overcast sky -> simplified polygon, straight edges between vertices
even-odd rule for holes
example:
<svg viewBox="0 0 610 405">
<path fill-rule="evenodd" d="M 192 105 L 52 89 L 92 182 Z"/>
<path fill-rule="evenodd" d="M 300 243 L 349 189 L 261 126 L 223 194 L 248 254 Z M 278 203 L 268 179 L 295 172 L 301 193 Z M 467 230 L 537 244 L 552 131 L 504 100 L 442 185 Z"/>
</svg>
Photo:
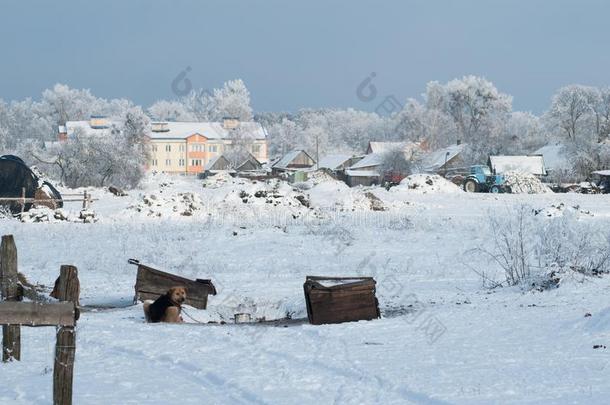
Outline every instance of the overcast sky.
<svg viewBox="0 0 610 405">
<path fill-rule="evenodd" d="M 190 67 L 187 77 L 194 87 L 213 88 L 230 79 L 242 78 L 250 90 L 255 111 L 293 111 L 302 107 L 351 107 L 373 110 L 378 103 L 360 101 L 356 95 L 357 85 L 373 71 L 379 100 L 392 94 L 401 100 L 422 95 L 429 80 L 445 81 L 468 74 L 482 75 L 496 84 L 499 89 L 514 96 L 514 108 L 539 113 L 546 108 L 555 89 L 566 84 L 610 85 L 610 2 L 550 0 L 499 1 L 487 0 L 459 1 L 334 1 L 328 0 L 288 1 L 284 0 L 212 1 L 43 1 L 16 0 L 0 2 L 0 98 L 7 100 L 29 97 L 38 98 L 42 90 L 58 82 L 77 88 L 90 88 L 96 95 L 107 98 L 127 97 L 145 106 L 160 98 L 173 98 L 171 83 L 179 73 Z"/>
</svg>

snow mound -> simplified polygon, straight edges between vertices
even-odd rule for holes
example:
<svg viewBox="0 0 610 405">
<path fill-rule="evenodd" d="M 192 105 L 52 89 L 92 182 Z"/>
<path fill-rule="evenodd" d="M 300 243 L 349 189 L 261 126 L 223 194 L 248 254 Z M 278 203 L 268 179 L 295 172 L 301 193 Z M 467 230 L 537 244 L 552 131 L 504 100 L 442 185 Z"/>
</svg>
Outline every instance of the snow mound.
<svg viewBox="0 0 610 405">
<path fill-rule="evenodd" d="M 323 170 L 318 170 L 313 172 L 308 173 L 308 182 L 311 182 L 313 186 L 323 183 L 327 183 L 340 182 Z"/>
<path fill-rule="evenodd" d="M 534 175 L 527 173 L 515 171 L 508 171 L 503 174 L 505 179 L 505 184 L 510 187 L 512 193 L 519 194 L 533 194 L 550 193 L 552 192 L 549 187 L 545 185 Z"/>
<path fill-rule="evenodd" d="M 200 197 L 193 193 L 179 193 L 165 197 L 158 196 L 157 194 L 145 194 L 140 196 L 140 201 L 136 204 L 130 206 L 127 208 L 153 217 L 184 216 L 191 216 L 197 211 L 203 209 L 203 203 Z"/>
<path fill-rule="evenodd" d="M 351 188 L 344 183 L 339 181 L 333 181 L 331 182 L 323 182 L 313 187 L 309 192 L 312 205 L 317 208 L 344 211 L 367 211 L 372 209 L 372 202 L 370 198 L 366 196 L 364 192 L 357 188 Z"/>
<path fill-rule="evenodd" d="M 403 179 L 399 185 L 394 189 L 401 190 L 405 189 L 423 194 L 430 193 L 457 193 L 462 191 L 459 187 L 439 175 L 419 174 L 413 174 Z"/>
<path fill-rule="evenodd" d="M 232 177 L 227 171 L 223 171 L 211 176 L 206 178 L 203 182 L 203 187 L 208 188 L 218 188 L 227 185 L 241 185 L 246 184 L 249 180 L 242 178 L 236 177 Z"/>
</svg>

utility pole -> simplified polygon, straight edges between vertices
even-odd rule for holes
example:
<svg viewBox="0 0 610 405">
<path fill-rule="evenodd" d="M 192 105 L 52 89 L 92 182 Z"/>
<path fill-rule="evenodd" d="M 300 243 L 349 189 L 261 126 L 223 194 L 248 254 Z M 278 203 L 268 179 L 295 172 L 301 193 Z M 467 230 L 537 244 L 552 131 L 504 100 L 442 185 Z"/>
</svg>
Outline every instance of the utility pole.
<svg viewBox="0 0 610 405">
<path fill-rule="evenodd" d="M 316 133 L 316 170 L 319 169 L 319 133 Z"/>
</svg>

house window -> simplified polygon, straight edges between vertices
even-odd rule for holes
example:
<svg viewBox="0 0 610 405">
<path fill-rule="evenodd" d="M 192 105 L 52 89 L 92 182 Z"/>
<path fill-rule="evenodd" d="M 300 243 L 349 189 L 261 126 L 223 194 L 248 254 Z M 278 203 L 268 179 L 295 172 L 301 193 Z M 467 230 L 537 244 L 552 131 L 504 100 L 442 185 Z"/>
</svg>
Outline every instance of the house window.
<svg viewBox="0 0 610 405">
<path fill-rule="evenodd" d="M 171 166 L 171 159 L 166 159 L 165 163 L 166 165 L 167 166 Z"/>
<path fill-rule="evenodd" d="M 157 166 L 157 159 L 153 159 L 152 162 L 152 166 Z"/>
<path fill-rule="evenodd" d="M 157 152 L 157 145 L 152 145 L 152 150 L 153 152 Z"/>
<path fill-rule="evenodd" d="M 201 166 L 201 159 L 192 159 L 191 161 L 191 165 L 194 166 Z"/>
<path fill-rule="evenodd" d="M 165 148 L 166 152 L 171 152 L 171 145 L 166 145 Z"/>
<path fill-rule="evenodd" d="M 185 166 L 185 160 L 183 159 L 179 159 L 179 166 Z"/>
<path fill-rule="evenodd" d="M 217 145 L 211 145 L 208 147 L 208 151 L 211 152 L 215 152 L 213 153 L 217 152 L 217 147 L 218 149 Z"/>
<path fill-rule="evenodd" d="M 252 146 L 252 153 L 257 154 L 259 154 L 261 150 L 261 145 L 255 144 L 253 145 Z"/>
<path fill-rule="evenodd" d="M 180 152 L 184 152 L 185 150 L 185 145 L 179 145 L 179 150 Z"/>
</svg>

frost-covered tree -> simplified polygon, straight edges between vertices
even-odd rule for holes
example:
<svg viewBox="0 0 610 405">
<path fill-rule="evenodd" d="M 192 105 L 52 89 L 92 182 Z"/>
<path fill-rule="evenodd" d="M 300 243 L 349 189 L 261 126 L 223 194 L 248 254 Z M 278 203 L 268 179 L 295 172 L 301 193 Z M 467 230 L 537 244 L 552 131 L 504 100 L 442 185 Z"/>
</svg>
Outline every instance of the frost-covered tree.
<svg viewBox="0 0 610 405">
<path fill-rule="evenodd" d="M 121 127 L 119 129 L 125 138 L 127 142 L 133 145 L 142 145 L 145 141 L 145 137 L 150 134 L 150 119 L 138 105 L 137 107 L 132 107 L 125 111 L 120 119 L 120 123 Z"/>
<path fill-rule="evenodd" d="M 394 132 L 397 136 L 397 140 L 423 141 L 427 144 L 429 148 L 434 149 L 447 146 L 456 142 L 457 138 L 455 126 L 450 116 L 440 109 L 434 108 L 429 108 L 413 99 L 409 99 L 402 110 L 395 115 L 392 119 L 394 128 Z"/>
<path fill-rule="evenodd" d="M 289 118 L 285 117 L 281 121 L 267 127 L 269 152 L 270 157 L 275 157 L 283 155 L 289 151 L 298 147 L 301 130 L 295 122 Z"/>
<path fill-rule="evenodd" d="M 219 121 L 226 117 L 231 117 L 239 119 L 241 121 L 251 121 L 253 117 L 252 110 L 250 103 L 250 94 L 244 83 L 241 79 L 227 81 L 221 89 L 214 89 L 213 94 L 204 96 L 203 104 L 209 106 L 209 119 L 213 121 Z"/>
<path fill-rule="evenodd" d="M 407 157 L 402 149 L 398 148 L 387 151 L 383 154 L 381 168 L 382 173 L 391 173 L 396 175 L 400 175 L 405 177 L 411 174 L 412 170 L 412 161 Z"/>
<path fill-rule="evenodd" d="M 451 117 L 457 133 L 458 139 L 469 144 L 471 159 L 475 161 L 485 159 L 488 154 L 498 149 L 498 145 L 502 140 L 503 129 L 508 119 L 512 109 L 512 97 L 499 91 L 492 83 L 483 78 L 474 76 L 466 76 L 460 79 L 455 79 L 443 85 L 437 82 L 428 83 L 426 95 L 426 104 L 428 109 L 441 111 Z"/>
<path fill-rule="evenodd" d="M 593 107 L 595 118 L 595 129 L 598 142 L 602 142 L 610 137 L 610 87 L 606 87 L 598 89 L 598 96 Z"/>
<path fill-rule="evenodd" d="M 559 131 L 559 134 L 563 136 L 568 140 L 575 140 L 580 137 L 588 137 L 592 136 L 593 126 L 593 118 L 596 104 L 598 103 L 599 91 L 594 87 L 579 85 L 571 85 L 560 88 L 552 98 L 550 109 L 545 115 L 545 119 L 550 129 Z"/>
<path fill-rule="evenodd" d="M 166 121 L 196 121 L 197 119 L 187 108 L 181 101 L 171 101 L 161 100 L 156 102 L 148 108 L 148 113 L 153 120 Z"/>
<path fill-rule="evenodd" d="M 111 185 L 126 188 L 134 188 L 144 176 L 144 167 L 146 160 L 146 149 L 140 144 L 134 144 L 131 139 L 118 129 L 114 127 L 103 135 L 88 135 L 78 128 L 68 141 L 56 144 L 50 149 L 43 149 L 39 147 L 32 147 L 31 153 L 35 160 L 50 176 L 58 179 L 65 185 L 69 187 L 84 187 L 88 186 L 101 187 Z"/>
<path fill-rule="evenodd" d="M 69 120 L 86 120 L 92 115 L 101 113 L 103 103 L 97 98 L 91 94 L 90 90 L 86 89 L 72 89 L 63 84 L 56 84 L 52 89 L 48 89 L 43 92 L 40 108 L 41 114 L 50 117 L 55 125 L 62 125 Z"/>
<path fill-rule="evenodd" d="M 547 141 L 546 135 L 544 131 L 539 117 L 529 112 L 522 112 L 518 111 L 512 113 L 506 123 L 502 154 L 526 154 L 530 153 L 544 145 Z"/>
<path fill-rule="evenodd" d="M 235 165 L 244 161 L 250 152 L 254 139 L 250 132 L 245 130 L 240 126 L 230 130 L 231 146 L 223 153 L 227 159 Z"/>
</svg>

